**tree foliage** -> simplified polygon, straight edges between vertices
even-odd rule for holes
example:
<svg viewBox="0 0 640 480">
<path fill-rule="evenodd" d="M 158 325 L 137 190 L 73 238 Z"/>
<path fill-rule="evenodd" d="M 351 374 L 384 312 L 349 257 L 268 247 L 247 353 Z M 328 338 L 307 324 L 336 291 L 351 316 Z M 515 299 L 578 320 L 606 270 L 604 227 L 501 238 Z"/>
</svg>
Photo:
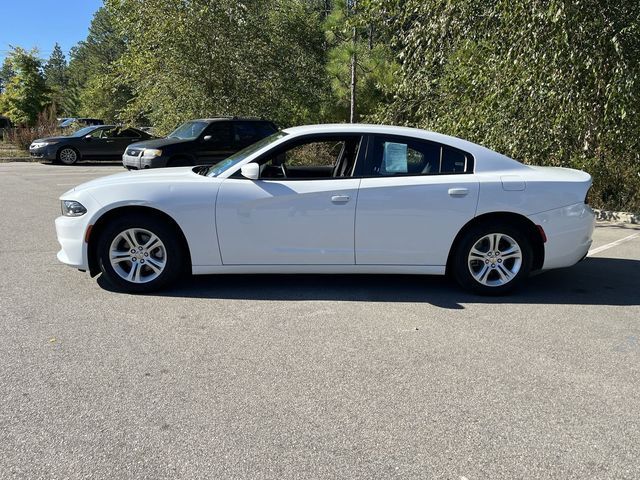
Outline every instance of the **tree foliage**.
<svg viewBox="0 0 640 480">
<path fill-rule="evenodd" d="M 29 52 L 21 48 L 15 48 L 8 54 L 8 68 L 12 73 L 0 98 L 0 112 L 6 115 L 16 124 L 34 125 L 39 115 L 49 102 L 49 91 L 42 72 L 42 61 L 38 58 L 36 50 Z"/>
<path fill-rule="evenodd" d="M 115 20 L 119 31 L 128 35 L 126 52 L 117 63 L 118 74 L 133 91 L 133 99 L 123 112 L 125 119 L 148 117 L 160 131 L 167 131 L 185 119 L 223 114 L 264 116 L 285 125 L 308 122 L 317 118 L 328 92 L 323 80 L 324 54 L 319 12 L 314 3 L 300 0 L 254 0 L 245 2 L 196 0 L 188 2 L 177 2 L 170 0 L 107 0 L 107 7 Z"/>
<path fill-rule="evenodd" d="M 394 77 L 398 68 L 388 44 L 389 36 L 379 16 L 379 12 L 374 3 L 361 0 L 357 3 L 352 0 L 336 0 L 330 13 L 324 21 L 325 34 L 328 45 L 326 70 L 333 94 L 333 117 L 340 122 L 350 118 L 348 113 L 351 100 L 352 62 L 354 62 L 355 98 L 356 119 L 367 119 L 383 104 L 389 100 L 388 92 L 394 83 Z"/>
<path fill-rule="evenodd" d="M 67 97 L 69 85 L 66 58 L 59 44 L 56 43 L 50 57 L 44 66 L 43 71 L 46 84 L 50 91 L 50 97 L 54 110 L 61 115 L 68 115 L 70 108 L 67 101 Z"/>
<path fill-rule="evenodd" d="M 381 106 L 378 117 L 381 121 L 419 126 L 470 139 L 527 162 L 587 169 L 594 176 L 597 202 L 610 208 L 640 208 L 640 158 L 638 154 L 638 139 L 640 135 L 640 67 L 639 4 L 634 1 L 607 2 L 588 0 L 582 2 L 505 0 L 482 1 L 478 0 L 408 0 L 404 2 L 386 1 L 384 7 L 396 15 L 395 43 L 401 64 L 392 102 Z"/>
</svg>

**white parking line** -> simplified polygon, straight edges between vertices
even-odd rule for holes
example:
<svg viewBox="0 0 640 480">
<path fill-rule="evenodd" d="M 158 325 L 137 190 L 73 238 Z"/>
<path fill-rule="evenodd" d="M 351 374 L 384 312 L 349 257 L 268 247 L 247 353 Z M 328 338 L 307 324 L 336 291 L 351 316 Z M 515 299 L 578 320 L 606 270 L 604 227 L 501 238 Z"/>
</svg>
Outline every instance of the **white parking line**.
<svg viewBox="0 0 640 480">
<path fill-rule="evenodd" d="M 613 242 L 604 245 L 596 248 L 589 251 L 587 256 L 591 256 L 603 251 L 614 247 L 640 236 L 640 232 L 636 233 L 628 236 Z"/>
</svg>

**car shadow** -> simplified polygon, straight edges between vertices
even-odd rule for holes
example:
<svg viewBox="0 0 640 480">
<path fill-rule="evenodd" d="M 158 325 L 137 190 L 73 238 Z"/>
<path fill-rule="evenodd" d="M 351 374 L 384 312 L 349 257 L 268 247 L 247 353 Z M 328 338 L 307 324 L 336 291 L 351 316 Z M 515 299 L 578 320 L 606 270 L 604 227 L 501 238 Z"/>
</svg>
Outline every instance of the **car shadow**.
<svg viewBox="0 0 640 480">
<path fill-rule="evenodd" d="M 438 276 L 392 275 L 213 275 L 190 277 L 176 287 L 153 294 L 163 297 L 200 298 L 265 301 L 282 301 L 321 300 L 355 302 L 391 302 L 426 303 L 446 309 L 463 309 L 466 303 L 494 304 L 498 303 L 519 304 L 558 304 L 640 306 L 640 260 L 635 260 L 597 257 L 586 259 L 573 267 L 545 272 L 532 276 L 522 288 L 508 296 L 498 297 L 480 296 L 463 291 L 450 279 Z M 99 277 L 100 286 L 108 289 L 105 281 Z"/>
</svg>

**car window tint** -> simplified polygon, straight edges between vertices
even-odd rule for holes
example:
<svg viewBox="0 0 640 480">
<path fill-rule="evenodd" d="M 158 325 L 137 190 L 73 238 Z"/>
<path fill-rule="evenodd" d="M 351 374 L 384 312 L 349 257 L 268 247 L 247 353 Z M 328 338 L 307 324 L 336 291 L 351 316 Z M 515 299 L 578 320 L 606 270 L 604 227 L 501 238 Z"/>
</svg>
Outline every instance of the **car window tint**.
<svg viewBox="0 0 640 480">
<path fill-rule="evenodd" d="M 260 122 L 255 124 L 256 136 L 259 138 L 263 138 L 272 134 L 278 130 L 271 124 L 267 122 Z"/>
<path fill-rule="evenodd" d="M 253 143 L 256 139 L 257 135 L 256 128 L 250 123 L 244 122 L 240 122 L 235 125 L 235 141 L 241 144 Z"/>
<path fill-rule="evenodd" d="M 401 137 L 376 136 L 374 140 L 368 175 L 392 176 L 397 175 L 424 175 L 444 173 L 465 173 L 470 165 L 469 156 L 463 152 L 436 143 Z"/>
<path fill-rule="evenodd" d="M 204 131 L 204 136 L 210 135 L 212 138 L 208 142 L 212 148 L 225 149 L 230 149 L 233 142 L 233 136 L 232 125 L 228 122 L 214 122 Z"/>
<path fill-rule="evenodd" d="M 134 129 L 128 128 L 121 131 L 117 134 L 118 137 L 129 138 L 138 138 L 141 136 Z"/>
<path fill-rule="evenodd" d="M 443 147 L 442 154 L 442 160 L 440 170 L 441 173 L 457 173 L 464 172 L 466 167 L 467 161 L 467 157 L 464 152 L 454 149 L 447 147 Z"/>
</svg>

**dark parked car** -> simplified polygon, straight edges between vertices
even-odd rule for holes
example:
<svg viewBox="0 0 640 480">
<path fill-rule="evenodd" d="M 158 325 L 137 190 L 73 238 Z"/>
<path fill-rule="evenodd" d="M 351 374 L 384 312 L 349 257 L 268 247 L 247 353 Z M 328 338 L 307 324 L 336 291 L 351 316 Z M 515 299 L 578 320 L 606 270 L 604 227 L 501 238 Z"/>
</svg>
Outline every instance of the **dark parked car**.
<svg viewBox="0 0 640 480">
<path fill-rule="evenodd" d="M 227 117 L 212 118 L 188 121 L 180 126 L 166 138 L 150 140 L 130 145 L 123 156 L 123 165 L 130 169 L 138 169 L 174 166 L 186 166 L 200 164 L 213 164 L 254 143 L 259 140 L 268 136 L 277 131 L 277 127 L 270 121 L 249 118 Z"/>
<path fill-rule="evenodd" d="M 126 148 L 132 143 L 153 138 L 152 136 L 135 128 L 110 125 L 103 126 L 91 126 L 85 127 L 68 136 L 51 137 L 35 140 L 29 148 L 31 156 L 69 165 L 73 164 L 80 160 L 120 160 Z"/>
</svg>

